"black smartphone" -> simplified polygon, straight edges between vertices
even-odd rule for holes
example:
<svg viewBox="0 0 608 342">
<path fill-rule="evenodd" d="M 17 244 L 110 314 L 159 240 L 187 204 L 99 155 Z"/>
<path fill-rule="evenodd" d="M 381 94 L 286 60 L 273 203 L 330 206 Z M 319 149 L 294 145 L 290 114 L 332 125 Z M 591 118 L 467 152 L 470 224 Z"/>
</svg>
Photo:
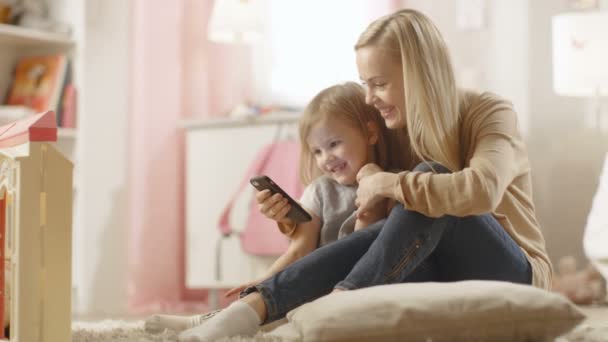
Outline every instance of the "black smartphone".
<svg viewBox="0 0 608 342">
<path fill-rule="evenodd" d="M 291 207 L 288 213 L 287 212 L 287 217 L 294 221 L 296 223 L 301 223 L 306 222 L 312 220 L 312 218 L 308 212 L 303 208 L 271 179 L 270 177 L 264 175 L 260 176 L 257 176 L 250 179 L 250 183 L 257 189 L 260 191 L 268 189 L 273 195 L 278 193 L 282 196 L 287 199 L 289 204 Z"/>
</svg>

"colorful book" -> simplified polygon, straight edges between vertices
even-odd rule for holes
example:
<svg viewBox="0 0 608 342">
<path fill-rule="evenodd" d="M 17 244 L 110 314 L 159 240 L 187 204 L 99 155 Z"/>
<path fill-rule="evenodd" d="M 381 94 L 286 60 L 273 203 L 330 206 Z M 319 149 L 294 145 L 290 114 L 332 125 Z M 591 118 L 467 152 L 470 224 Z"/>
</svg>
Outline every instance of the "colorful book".
<svg viewBox="0 0 608 342">
<path fill-rule="evenodd" d="M 59 127 L 70 128 L 76 128 L 77 102 L 77 94 L 76 89 L 73 83 L 68 83 L 65 87 L 63 93 L 63 97 L 61 103 L 61 107 Z"/>
<path fill-rule="evenodd" d="M 68 58 L 64 55 L 48 55 L 46 56 L 29 56 L 21 58 L 18 62 L 12 84 L 7 99 L 6 104 L 11 105 L 24 105 L 33 109 L 37 112 L 44 112 L 50 110 L 57 111 L 68 71 Z"/>
</svg>

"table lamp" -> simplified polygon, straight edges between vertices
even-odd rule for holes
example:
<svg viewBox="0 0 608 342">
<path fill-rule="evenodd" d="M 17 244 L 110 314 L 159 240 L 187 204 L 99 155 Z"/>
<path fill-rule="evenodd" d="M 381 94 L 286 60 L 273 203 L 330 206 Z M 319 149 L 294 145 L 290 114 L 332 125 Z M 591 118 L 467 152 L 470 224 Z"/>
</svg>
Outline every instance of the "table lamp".
<svg viewBox="0 0 608 342">
<path fill-rule="evenodd" d="M 260 0 L 215 0 L 214 3 L 208 28 L 208 37 L 211 41 L 225 43 L 242 43 L 251 44 L 259 41 L 262 35 L 264 24 L 263 8 Z"/>
</svg>

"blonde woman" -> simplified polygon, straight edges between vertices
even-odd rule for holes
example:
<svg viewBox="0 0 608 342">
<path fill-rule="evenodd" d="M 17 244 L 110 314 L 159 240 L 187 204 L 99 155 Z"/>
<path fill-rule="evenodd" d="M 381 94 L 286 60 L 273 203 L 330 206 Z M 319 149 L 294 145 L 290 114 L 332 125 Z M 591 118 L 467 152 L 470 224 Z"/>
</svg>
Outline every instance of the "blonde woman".
<svg viewBox="0 0 608 342">
<path fill-rule="evenodd" d="M 457 89 L 447 47 L 438 30 L 426 16 L 414 10 L 402 10 L 376 20 L 361 35 L 355 47 L 359 76 L 366 86 L 366 102 L 377 108 L 388 128 L 401 133 L 404 142 L 403 149 L 393 158 L 408 156 L 408 171 L 393 173 L 381 171 L 375 164 L 368 164 L 359 171 L 357 197 L 358 214 L 363 216 L 380 201 L 391 198 L 397 202 L 387 218 L 355 232 L 344 238 L 315 250 L 266 281 L 246 289 L 241 293 L 240 310 L 227 310 L 181 335 L 182 341 L 212 340 L 225 336 L 255 334 L 258 325 L 280 319 L 291 309 L 336 290 L 349 290 L 384 284 L 423 281 L 443 282 L 476 279 L 508 281 L 548 288 L 551 283 L 552 268 L 546 253 L 544 239 L 536 218 L 532 196 L 530 170 L 526 149 L 518 130 L 517 117 L 510 103 L 493 94 L 465 92 Z M 284 203 L 280 198 L 263 198 L 261 207 L 267 216 L 286 226 Z M 253 322 L 246 331 L 233 329 L 243 320 Z"/>
</svg>

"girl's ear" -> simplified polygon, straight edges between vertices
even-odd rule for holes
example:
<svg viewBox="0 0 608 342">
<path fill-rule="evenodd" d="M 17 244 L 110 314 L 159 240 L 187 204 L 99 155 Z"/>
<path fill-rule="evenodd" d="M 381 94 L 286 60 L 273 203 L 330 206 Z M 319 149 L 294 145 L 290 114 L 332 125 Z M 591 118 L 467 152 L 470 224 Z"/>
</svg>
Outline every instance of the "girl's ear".
<svg viewBox="0 0 608 342">
<path fill-rule="evenodd" d="M 374 145 L 378 142 L 379 138 L 379 129 L 378 124 L 372 121 L 368 121 L 367 123 L 368 135 L 368 141 L 369 145 Z"/>
</svg>

